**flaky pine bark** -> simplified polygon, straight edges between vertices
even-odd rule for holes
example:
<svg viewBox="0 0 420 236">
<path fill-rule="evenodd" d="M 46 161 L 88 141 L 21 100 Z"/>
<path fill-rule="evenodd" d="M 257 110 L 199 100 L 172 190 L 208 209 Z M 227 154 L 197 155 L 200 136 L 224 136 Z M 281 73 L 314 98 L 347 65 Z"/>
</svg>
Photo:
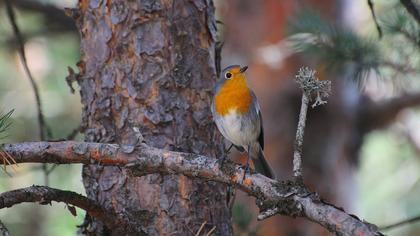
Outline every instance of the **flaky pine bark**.
<svg viewBox="0 0 420 236">
<path fill-rule="evenodd" d="M 80 86 L 83 106 L 83 127 L 87 142 L 114 142 L 128 146 L 134 142 L 132 128 L 138 127 L 149 145 L 154 147 L 220 157 L 222 146 L 211 121 L 209 108 L 212 87 L 215 81 L 214 57 L 215 29 L 214 9 L 212 1 L 126 1 L 120 0 L 110 1 L 80 0 L 77 9 L 71 12 L 81 33 L 81 60 L 78 64 L 80 71 L 77 79 Z M 116 167 L 107 167 L 93 164 L 83 166 L 83 181 L 88 197 L 95 200 L 104 207 L 124 216 L 131 221 L 129 225 L 137 225 L 136 232 L 130 234 L 143 235 L 193 235 L 203 223 L 208 222 L 202 232 L 207 232 L 215 226 L 214 235 L 232 235 L 230 214 L 227 204 L 226 186 L 219 183 L 188 178 L 182 175 L 167 175 L 155 174 L 139 177 L 130 176 L 126 170 Z M 100 222 L 88 216 L 83 228 L 84 234 L 93 235 L 116 234 L 116 229 L 106 227 Z"/>
</svg>

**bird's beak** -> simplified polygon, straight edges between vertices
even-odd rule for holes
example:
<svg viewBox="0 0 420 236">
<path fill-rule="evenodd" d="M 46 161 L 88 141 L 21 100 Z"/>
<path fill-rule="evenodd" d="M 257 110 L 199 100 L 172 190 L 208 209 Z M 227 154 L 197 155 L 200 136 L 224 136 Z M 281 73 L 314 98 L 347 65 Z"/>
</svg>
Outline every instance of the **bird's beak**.
<svg viewBox="0 0 420 236">
<path fill-rule="evenodd" d="M 245 66 L 240 69 L 240 73 L 241 73 L 245 72 L 248 68 L 248 66 Z"/>
</svg>

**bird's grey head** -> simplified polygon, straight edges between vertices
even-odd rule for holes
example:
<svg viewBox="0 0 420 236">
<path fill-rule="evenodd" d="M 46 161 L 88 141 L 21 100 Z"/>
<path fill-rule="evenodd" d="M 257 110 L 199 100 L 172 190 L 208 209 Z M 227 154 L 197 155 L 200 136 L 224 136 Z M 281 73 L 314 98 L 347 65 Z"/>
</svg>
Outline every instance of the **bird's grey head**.
<svg viewBox="0 0 420 236">
<path fill-rule="evenodd" d="M 240 72 L 238 73 L 242 73 L 246 71 L 248 67 L 248 66 L 241 67 L 240 65 L 230 65 L 224 69 L 220 75 L 220 81 L 223 81 L 227 79 L 231 79 L 233 75 L 234 74 Z"/>
<path fill-rule="evenodd" d="M 216 93 L 220 88 L 222 84 L 224 84 L 225 81 L 233 78 L 235 74 L 244 72 L 247 70 L 248 66 L 241 67 L 240 65 L 231 65 L 223 69 L 223 70 L 217 83 L 215 89 Z"/>
</svg>

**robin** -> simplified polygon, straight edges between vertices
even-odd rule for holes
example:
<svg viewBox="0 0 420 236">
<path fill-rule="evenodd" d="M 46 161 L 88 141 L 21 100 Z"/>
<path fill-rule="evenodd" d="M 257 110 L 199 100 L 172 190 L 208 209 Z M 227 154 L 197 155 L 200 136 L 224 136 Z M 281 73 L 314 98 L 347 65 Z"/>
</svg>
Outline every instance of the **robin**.
<svg viewBox="0 0 420 236">
<path fill-rule="evenodd" d="M 246 168 L 246 172 L 249 171 L 249 159 L 252 158 L 256 171 L 270 178 L 274 178 L 274 175 L 263 154 L 264 142 L 263 123 L 260 108 L 255 95 L 252 90 L 248 87 L 245 74 L 247 66 L 241 67 L 238 65 L 233 65 L 224 69 L 221 74 L 221 77 L 215 87 L 214 96 L 211 108 L 214 120 L 219 130 L 225 138 L 233 144 L 228 148 L 228 152 L 234 146 L 241 152 L 246 150 L 248 154 Z"/>
</svg>

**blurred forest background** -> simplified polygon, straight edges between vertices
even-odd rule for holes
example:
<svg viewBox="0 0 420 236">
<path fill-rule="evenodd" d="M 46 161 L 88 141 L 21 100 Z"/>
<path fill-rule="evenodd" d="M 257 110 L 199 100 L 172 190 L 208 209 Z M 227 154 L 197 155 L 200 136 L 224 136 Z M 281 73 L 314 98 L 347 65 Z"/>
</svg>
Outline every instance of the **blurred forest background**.
<svg viewBox="0 0 420 236">
<path fill-rule="evenodd" d="M 266 145 L 265 154 L 281 180 L 292 177 L 292 149 L 301 96 L 292 78 L 301 65 L 308 65 L 318 70 L 318 78 L 333 80 L 333 93 L 327 105 L 310 111 L 304 149 L 305 182 L 327 200 L 370 222 L 383 226 L 420 214 L 420 115 L 415 106 L 420 104 L 420 90 L 420 26 L 397 0 L 373 0 L 376 18 L 382 32 L 380 36 L 367 0 L 299 0 L 266 0 L 262 1 L 244 0 L 215 0 L 220 38 L 224 44 L 222 52 L 222 65 L 236 64 L 249 65 L 248 79 L 259 99 L 264 119 Z M 79 35 L 70 18 L 65 17 L 63 8 L 76 6 L 76 0 L 32 0 L 14 0 L 17 20 L 25 40 L 25 48 L 29 66 L 40 89 L 41 100 L 47 124 L 51 129 L 53 139 L 65 138 L 80 125 L 81 107 L 78 91 L 72 94 L 65 78 L 68 74 L 68 66 L 75 68 L 79 57 Z M 18 49 L 4 6 L 0 2 L 0 110 L 4 113 L 14 109 L 11 119 L 12 123 L 2 143 L 39 140 L 36 108 L 34 95 L 19 58 Z M 84 212 L 78 210 L 76 218 L 63 205 L 41 206 L 29 203 L 0 211 L 0 217 L 14 235 L 76 235 L 76 225 L 83 223 Z M 238 191 L 234 210 L 235 232 L 240 235 L 329 235 L 321 227 L 305 220 L 276 216 L 262 222 L 256 222 L 257 210 L 251 198 Z M 0 192 L 35 184 L 45 185 L 46 177 L 41 165 L 19 165 L 16 171 L 9 170 L 10 177 L 3 170 L 0 174 Z M 81 178 L 81 165 L 56 166 L 47 177 L 50 186 L 84 193 Z M 420 235 L 420 223 L 413 223 L 384 232 L 390 235 Z M 243 161 L 244 157 L 235 152 L 236 161 Z M 83 135 L 79 134 L 75 138 L 83 141 Z"/>
</svg>

